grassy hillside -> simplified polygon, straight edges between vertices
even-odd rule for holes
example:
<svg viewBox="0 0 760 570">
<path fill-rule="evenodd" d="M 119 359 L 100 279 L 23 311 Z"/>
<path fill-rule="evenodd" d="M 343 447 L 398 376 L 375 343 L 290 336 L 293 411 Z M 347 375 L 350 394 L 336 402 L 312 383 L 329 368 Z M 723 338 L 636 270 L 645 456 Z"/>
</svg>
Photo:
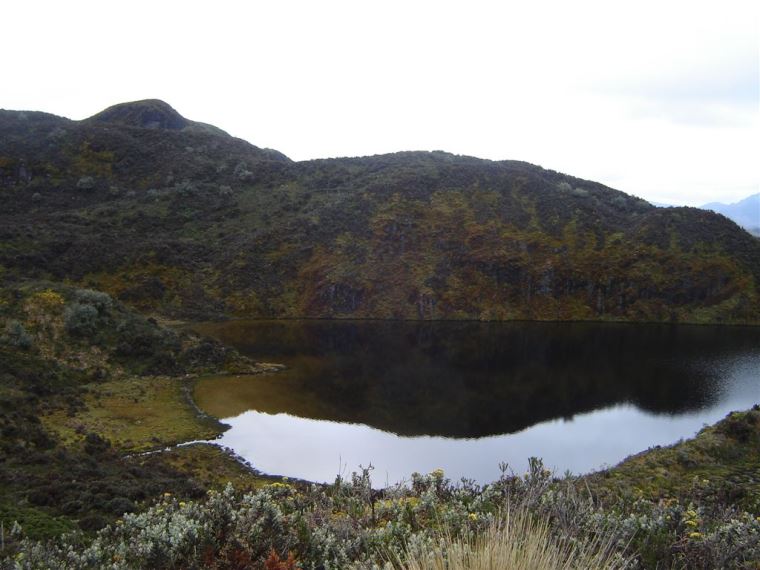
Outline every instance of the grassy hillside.
<svg viewBox="0 0 760 570">
<path fill-rule="evenodd" d="M 521 162 L 495 162 L 437 152 L 409 152 L 370 157 L 293 162 L 275 151 L 260 149 L 213 128 L 186 120 L 163 102 L 149 101 L 117 106 L 80 123 L 36 112 L 0 112 L 0 270 L 9 275 L 71 281 L 107 292 L 139 309 L 184 316 L 353 317 L 432 319 L 576 319 L 759 323 L 760 242 L 720 215 L 692 208 L 659 209 L 613 189 Z"/>
</svg>

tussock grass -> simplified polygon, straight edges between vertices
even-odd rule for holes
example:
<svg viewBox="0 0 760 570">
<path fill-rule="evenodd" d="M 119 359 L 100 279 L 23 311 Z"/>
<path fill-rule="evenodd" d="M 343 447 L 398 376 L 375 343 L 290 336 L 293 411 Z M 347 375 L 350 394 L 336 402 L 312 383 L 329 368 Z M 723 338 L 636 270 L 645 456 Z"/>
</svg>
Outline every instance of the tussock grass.
<svg viewBox="0 0 760 570">
<path fill-rule="evenodd" d="M 553 534 L 547 519 L 533 517 L 522 508 L 507 513 L 505 517 L 495 520 L 481 533 L 469 533 L 455 538 L 450 532 L 444 532 L 437 546 L 430 544 L 407 548 L 406 552 L 395 560 L 395 567 L 401 570 L 616 570 L 628 567 L 628 561 L 620 556 L 612 546 L 611 537 L 600 536 L 590 541 L 571 541 L 562 539 Z"/>
</svg>

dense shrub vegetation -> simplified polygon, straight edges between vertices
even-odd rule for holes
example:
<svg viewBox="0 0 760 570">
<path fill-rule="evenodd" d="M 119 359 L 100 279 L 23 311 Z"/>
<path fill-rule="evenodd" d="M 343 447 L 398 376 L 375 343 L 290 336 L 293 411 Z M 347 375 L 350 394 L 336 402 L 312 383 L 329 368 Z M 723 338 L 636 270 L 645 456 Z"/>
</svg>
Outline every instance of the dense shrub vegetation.
<svg viewBox="0 0 760 570">
<path fill-rule="evenodd" d="M 31 537 L 53 536 L 76 525 L 85 530 L 96 530 L 125 512 L 135 510 L 137 504 L 158 496 L 168 489 L 185 497 L 200 497 L 205 489 L 198 482 L 167 465 L 149 459 L 125 461 L 123 449 L 115 449 L 102 433 L 92 432 L 82 418 L 89 405 L 120 386 L 139 386 L 131 391 L 136 403 L 143 389 L 133 376 L 198 374 L 206 371 L 255 370 L 254 364 L 215 341 L 172 331 L 127 309 L 105 293 L 45 283 L 28 282 L 0 287 L 0 394 L 0 520 L 6 530 L 17 520 Z M 74 426 L 70 441 L 65 442 L 51 428 L 55 417 Z"/>
<path fill-rule="evenodd" d="M 605 504 L 579 478 L 554 479 L 538 460 L 532 460 L 529 472 L 519 477 L 506 471 L 498 481 L 482 487 L 465 480 L 453 485 L 439 469 L 428 475 L 414 474 L 408 485 L 373 491 L 368 468 L 354 474 L 350 480 L 337 479 L 333 485 L 322 486 L 276 482 L 252 493 L 238 493 L 230 486 L 199 501 L 183 501 L 167 493 L 156 505 L 139 514 L 129 514 L 99 533 L 92 542 L 83 543 L 75 534 L 46 544 L 25 540 L 16 543 L 14 561 L 19 568 L 196 568 L 390 568 L 419 561 L 442 554 L 456 558 L 479 534 L 498 542 L 500 536 L 492 530 L 510 524 L 505 521 L 512 516 L 511 548 L 542 551 L 554 558 L 564 551 L 566 568 L 749 568 L 760 559 L 760 516 L 705 502 L 682 502 L 674 498 L 656 502 L 639 497 L 631 505 L 622 500 Z"/>
<path fill-rule="evenodd" d="M 0 189 L 5 207 L 0 215 L 0 264 L 9 274 L 71 280 L 106 292 L 138 308 L 183 316 L 366 317 L 428 319 L 567 319 L 714 322 L 759 322 L 760 242 L 720 215 L 691 208 L 660 208 L 601 185 L 517 161 L 495 162 L 437 152 L 406 152 L 389 155 L 295 163 L 273 151 L 260 149 L 208 127 L 187 121 L 163 102 L 150 101 L 117 106 L 80 123 L 40 113 L 0 112 Z"/>
</svg>

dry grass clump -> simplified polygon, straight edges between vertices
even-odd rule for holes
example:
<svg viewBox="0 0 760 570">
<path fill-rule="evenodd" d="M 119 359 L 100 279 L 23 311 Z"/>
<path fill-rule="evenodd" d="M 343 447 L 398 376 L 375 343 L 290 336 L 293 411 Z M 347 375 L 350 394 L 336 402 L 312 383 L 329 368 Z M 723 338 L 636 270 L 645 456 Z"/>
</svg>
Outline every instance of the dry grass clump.
<svg viewBox="0 0 760 570">
<path fill-rule="evenodd" d="M 565 540 L 552 533 L 548 520 L 532 516 L 523 508 L 507 513 L 505 517 L 494 520 L 482 533 L 469 532 L 456 538 L 449 532 L 443 533 L 438 544 L 424 544 L 409 548 L 401 557 L 396 556 L 395 567 L 404 570 L 616 570 L 628 567 L 629 561 L 621 557 L 612 546 L 612 537 L 599 536 L 591 541 Z"/>
</svg>

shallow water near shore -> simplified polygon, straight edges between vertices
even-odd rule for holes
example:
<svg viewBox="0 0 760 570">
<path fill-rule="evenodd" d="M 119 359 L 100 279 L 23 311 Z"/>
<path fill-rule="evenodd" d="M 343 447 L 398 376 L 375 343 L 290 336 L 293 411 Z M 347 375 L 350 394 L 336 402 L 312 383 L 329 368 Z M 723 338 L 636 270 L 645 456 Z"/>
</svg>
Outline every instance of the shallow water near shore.
<svg viewBox="0 0 760 570">
<path fill-rule="evenodd" d="M 220 339 L 257 360 L 286 363 L 288 370 L 274 374 L 205 378 L 197 384 L 194 397 L 201 408 L 232 426 L 218 442 L 233 449 L 262 472 L 325 482 L 372 463 L 375 485 L 396 483 L 415 471 L 426 472 L 441 467 L 450 478 L 467 477 L 483 483 L 499 477 L 499 462 L 507 462 L 516 473 L 526 470 L 528 456 L 540 456 L 551 469 L 580 473 L 615 464 L 630 454 L 694 435 L 704 424 L 716 421 L 732 410 L 745 409 L 760 401 L 760 328 L 574 323 L 524 323 L 325 321 L 235 321 L 194 325 L 194 329 Z"/>
</svg>

